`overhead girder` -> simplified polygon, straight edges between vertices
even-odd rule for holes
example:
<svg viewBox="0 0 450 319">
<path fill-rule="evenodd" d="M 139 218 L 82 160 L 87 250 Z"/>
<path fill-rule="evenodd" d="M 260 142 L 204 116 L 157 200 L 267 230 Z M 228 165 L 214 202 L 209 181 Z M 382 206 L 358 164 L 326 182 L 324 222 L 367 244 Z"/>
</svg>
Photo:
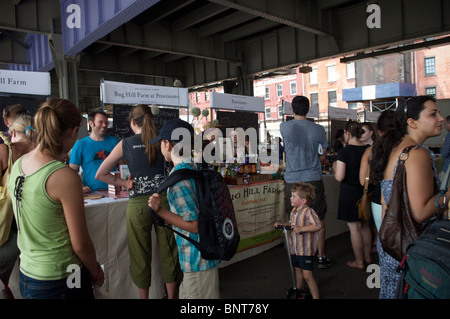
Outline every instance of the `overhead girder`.
<svg viewBox="0 0 450 319">
<path fill-rule="evenodd" d="M 40 34 L 47 35 L 52 32 L 61 33 L 61 25 L 59 1 L 55 0 L 46 0 L 6 1 L 0 1 L 0 63 L 5 65 L 9 64 L 26 65 L 30 63 L 27 57 L 27 44 L 25 39 L 27 34 Z"/>
<path fill-rule="evenodd" d="M 172 85 L 174 79 L 180 79 L 185 87 L 191 88 L 210 83 L 252 77 L 263 72 L 288 68 L 332 57 L 348 57 L 366 52 L 391 47 L 437 35 L 448 34 L 450 30 L 450 0 L 377 0 L 381 11 L 381 28 L 369 28 L 367 24 L 367 1 L 357 0 L 268 0 L 262 1 L 240 0 L 162 0 L 156 4 L 79 52 L 78 79 L 81 94 L 104 77 L 111 79 L 126 79 L 138 83 L 160 85 Z M 27 62 L 26 50 L 20 43 L 21 37 L 19 33 L 61 34 L 61 9 L 58 0 L 18 0 L 12 1 L 0 1 L 0 30 L 10 31 L 10 36 L 0 34 L 0 63 L 22 64 Z"/>
</svg>

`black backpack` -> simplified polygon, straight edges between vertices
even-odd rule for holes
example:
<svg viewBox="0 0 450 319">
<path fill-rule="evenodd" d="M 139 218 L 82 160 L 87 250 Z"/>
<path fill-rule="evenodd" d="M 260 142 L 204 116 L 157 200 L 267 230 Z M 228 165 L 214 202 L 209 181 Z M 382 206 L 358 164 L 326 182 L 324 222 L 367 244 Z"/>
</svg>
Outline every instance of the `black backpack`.
<svg viewBox="0 0 450 319">
<path fill-rule="evenodd" d="M 162 183 L 155 193 L 160 193 L 165 192 L 167 188 L 182 180 L 187 179 L 194 178 L 196 182 L 197 198 L 199 206 L 199 218 L 198 222 L 199 238 L 199 242 L 195 241 L 190 238 L 166 225 L 163 219 L 161 218 L 149 207 L 149 212 L 157 225 L 170 229 L 192 243 L 200 252 L 203 259 L 210 260 L 230 260 L 236 252 L 240 239 L 235 214 L 234 208 L 228 187 L 223 177 L 217 171 L 209 170 L 204 170 L 180 169 L 175 171 Z"/>
<path fill-rule="evenodd" d="M 430 219 L 424 232 L 408 246 L 405 255 L 398 268 L 401 273 L 397 291 L 397 298 L 402 299 L 450 299 L 450 220 L 442 217 L 440 212 L 447 204 L 445 200 L 443 205 L 438 205 L 439 197 L 446 197 L 450 171 L 450 166 L 441 184 L 440 192 L 435 201 L 435 205 L 438 210 L 435 217 Z"/>
</svg>

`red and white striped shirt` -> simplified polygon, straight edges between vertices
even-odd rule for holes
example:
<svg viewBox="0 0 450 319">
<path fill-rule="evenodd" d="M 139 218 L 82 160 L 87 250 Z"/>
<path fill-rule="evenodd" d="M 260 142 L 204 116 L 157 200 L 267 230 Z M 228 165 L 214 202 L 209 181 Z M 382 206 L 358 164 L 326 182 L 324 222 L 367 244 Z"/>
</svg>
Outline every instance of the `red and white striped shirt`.
<svg viewBox="0 0 450 319">
<path fill-rule="evenodd" d="M 318 231 L 310 232 L 304 232 L 301 234 L 296 234 L 293 230 L 291 231 L 290 250 L 291 254 L 302 256 L 312 256 L 316 253 L 318 244 Z M 305 205 L 306 206 L 295 208 L 295 206 L 290 215 L 290 224 L 293 226 L 302 226 L 315 225 L 320 226 L 320 220 L 315 211 L 311 208 Z"/>
</svg>

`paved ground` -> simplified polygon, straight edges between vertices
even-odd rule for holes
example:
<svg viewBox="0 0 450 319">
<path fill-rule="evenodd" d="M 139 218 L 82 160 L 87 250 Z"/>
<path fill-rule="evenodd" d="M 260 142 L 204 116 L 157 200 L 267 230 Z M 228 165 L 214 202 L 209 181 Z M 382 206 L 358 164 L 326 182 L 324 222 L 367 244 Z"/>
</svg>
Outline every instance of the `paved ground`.
<svg viewBox="0 0 450 319">
<path fill-rule="evenodd" d="M 282 244 L 256 256 L 226 267 L 219 270 L 221 299 L 285 299 L 287 290 L 293 286 L 287 253 Z M 361 271 L 346 266 L 346 261 L 354 259 L 350 241 L 350 234 L 347 232 L 328 239 L 326 243 L 327 254 L 333 264 L 329 269 L 322 269 L 314 268 L 314 275 L 319 287 L 320 294 L 322 299 L 378 299 L 379 288 L 368 288 L 366 281 L 374 282 L 372 272 Z M 378 261 L 378 256 L 373 254 L 374 264 Z"/>
</svg>

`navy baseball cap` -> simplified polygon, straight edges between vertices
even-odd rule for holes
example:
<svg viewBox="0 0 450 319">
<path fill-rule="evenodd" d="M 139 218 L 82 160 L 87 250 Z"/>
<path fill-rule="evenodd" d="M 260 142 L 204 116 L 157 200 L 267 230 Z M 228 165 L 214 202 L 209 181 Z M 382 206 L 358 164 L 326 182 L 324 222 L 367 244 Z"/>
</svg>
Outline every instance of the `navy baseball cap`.
<svg viewBox="0 0 450 319">
<path fill-rule="evenodd" d="M 178 118 L 177 119 L 173 119 L 166 122 L 164 124 L 159 133 L 159 135 L 150 141 L 150 144 L 154 144 L 162 140 L 167 140 L 175 142 L 179 142 L 183 137 L 184 136 L 179 134 L 179 135 L 172 137 L 172 134 L 175 129 L 183 128 L 188 130 L 191 135 L 195 134 L 194 133 L 194 130 L 192 126 L 192 125 L 185 121 Z"/>
</svg>

